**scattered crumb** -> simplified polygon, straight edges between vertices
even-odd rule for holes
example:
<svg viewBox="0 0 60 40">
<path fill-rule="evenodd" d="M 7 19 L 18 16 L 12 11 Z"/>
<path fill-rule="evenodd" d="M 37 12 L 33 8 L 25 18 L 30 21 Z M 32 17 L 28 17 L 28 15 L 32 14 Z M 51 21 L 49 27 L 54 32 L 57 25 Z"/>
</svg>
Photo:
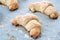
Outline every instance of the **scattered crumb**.
<svg viewBox="0 0 60 40">
<path fill-rule="evenodd" d="M 30 39 L 28 38 L 30 38 L 29 35 L 25 34 L 24 38 Z"/>
<path fill-rule="evenodd" d="M 20 32 L 18 33 L 23 33 L 23 31 L 21 30 L 17 30 Z"/>
<path fill-rule="evenodd" d="M 17 40 L 15 36 L 11 36 L 10 38 L 9 36 L 9 40 Z"/>
</svg>

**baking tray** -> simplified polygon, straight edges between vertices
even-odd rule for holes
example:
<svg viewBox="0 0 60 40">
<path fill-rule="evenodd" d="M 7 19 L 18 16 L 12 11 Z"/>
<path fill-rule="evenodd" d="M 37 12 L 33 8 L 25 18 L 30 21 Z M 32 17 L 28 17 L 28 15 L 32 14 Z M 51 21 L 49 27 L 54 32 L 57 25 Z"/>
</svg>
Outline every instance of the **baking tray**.
<svg viewBox="0 0 60 40">
<path fill-rule="evenodd" d="M 21 26 L 17 27 L 13 26 L 11 23 L 12 20 L 18 15 L 25 15 L 27 13 L 33 13 L 29 10 L 28 6 L 29 8 L 29 4 L 42 1 L 43 0 L 19 0 L 20 7 L 18 7 L 20 8 L 14 11 L 9 11 L 9 10 L 6 6 L 0 5 L 0 40 L 60 40 L 60 0 L 46 0 L 52 2 L 56 10 L 58 11 L 59 15 L 58 19 L 54 20 L 50 19 L 50 18 L 43 14 L 38 12 L 34 13 L 33 14 L 39 17 L 40 21 L 40 22 L 42 25 L 42 33 L 41 37 L 40 37 L 36 39 L 32 39 L 34 38 L 30 37 L 28 32 L 22 27 Z"/>
</svg>

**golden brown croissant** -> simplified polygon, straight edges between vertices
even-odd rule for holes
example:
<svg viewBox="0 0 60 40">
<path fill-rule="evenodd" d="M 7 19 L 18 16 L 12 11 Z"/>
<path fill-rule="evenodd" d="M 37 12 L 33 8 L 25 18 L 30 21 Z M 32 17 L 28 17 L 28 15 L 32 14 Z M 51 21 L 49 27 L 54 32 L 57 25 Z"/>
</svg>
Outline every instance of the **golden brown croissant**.
<svg viewBox="0 0 60 40">
<path fill-rule="evenodd" d="M 58 14 L 54 7 L 53 7 L 52 3 L 45 1 L 41 2 L 40 2 L 33 4 L 32 3 L 29 7 L 29 9 L 33 12 L 37 11 L 45 14 L 51 18 L 54 19 L 58 18 Z"/>
<path fill-rule="evenodd" d="M 41 31 L 41 23 L 40 25 L 38 17 L 32 14 L 25 14 L 27 15 L 22 15 L 18 16 L 15 20 L 13 20 L 12 24 L 17 25 L 18 24 L 24 26 L 25 29 L 29 32 L 30 32 L 30 36 L 32 36 L 34 38 L 38 37 L 40 35 Z"/>
<path fill-rule="evenodd" d="M 18 0 L 0 0 L 0 4 L 1 3 L 5 5 L 9 7 L 8 8 L 11 10 L 14 10 L 18 8 L 19 6 Z"/>
</svg>

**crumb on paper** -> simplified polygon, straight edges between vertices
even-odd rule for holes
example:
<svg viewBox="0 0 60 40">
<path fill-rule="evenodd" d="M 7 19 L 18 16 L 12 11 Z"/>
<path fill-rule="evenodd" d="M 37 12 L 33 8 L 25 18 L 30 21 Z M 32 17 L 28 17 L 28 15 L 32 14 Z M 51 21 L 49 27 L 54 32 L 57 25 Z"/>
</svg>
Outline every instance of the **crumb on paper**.
<svg viewBox="0 0 60 40">
<path fill-rule="evenodd" d="M 29 35 L 25 34 L 24 38 L 28 38 L 29 39 L 30 38 Z"/>
<path fill-rule="evenodd" d="M 8 26 L 5 24 L 3 25 L 2 23 L 0 26 L 0 30 L 2 28 L 4 28 Z"/>
<path fill-rule="evenodd" d="M 10 39 L 11 40 L 17 40 L 15 36 L 11 36 Z"/>
<path fill-rule="evenodd" d="M 9 40 L 17 40 L 16 36 L 12 35 L 8 33 L 7 35 Z"/>
<path fill-rule="evenodd" d="M 51 38 L 48 38 L 48 40 L 51 40 Z"/>
<path fill-rule="evenodd" d="M 21 30 L 17 30 L 21 33 L 23 33 L 23 31 Z"/>
</svg>

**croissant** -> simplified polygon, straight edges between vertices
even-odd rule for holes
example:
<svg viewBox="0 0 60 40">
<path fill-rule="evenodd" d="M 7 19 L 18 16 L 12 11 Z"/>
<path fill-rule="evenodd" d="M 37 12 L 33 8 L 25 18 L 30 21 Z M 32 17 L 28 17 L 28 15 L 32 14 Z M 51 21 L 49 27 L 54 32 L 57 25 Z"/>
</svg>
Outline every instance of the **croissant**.
<svg viewBox="0 0 60 40">
<path fill-rule="evenodd" d="M 34 11 L 40 12 L 48 16 L 52 19 L 54 19 L 58 18 L 58 13 L 55 9 L 52 3 L 45 1 L 41 1 L 43 2 L 38 2 L 30 5 L 29 8 L 32 12 L 36 12 Z"/>
<path fill-rule="evenodd" d="M 0 0 L 0 3 L 6 5 L 10 10 L 14 10 L 18 8 L 19 6 L 18 0 Z"/>
<path fill-rule="evenodd" d="M 21 15 L 15 18 L 16 19 L 12 21 L 12 24 L 17 25 L 18 24 L 24 26 L 25 29 L 29 32 L 30 36 L 34 37 L 32 38 L 37 38 L 41 33 L 41 27 L 42 27 L 40 23 L 39 24 L 39 20 L 38 17 L 32 14 L 27 14 L 25 15 Z"/>
</svg>

